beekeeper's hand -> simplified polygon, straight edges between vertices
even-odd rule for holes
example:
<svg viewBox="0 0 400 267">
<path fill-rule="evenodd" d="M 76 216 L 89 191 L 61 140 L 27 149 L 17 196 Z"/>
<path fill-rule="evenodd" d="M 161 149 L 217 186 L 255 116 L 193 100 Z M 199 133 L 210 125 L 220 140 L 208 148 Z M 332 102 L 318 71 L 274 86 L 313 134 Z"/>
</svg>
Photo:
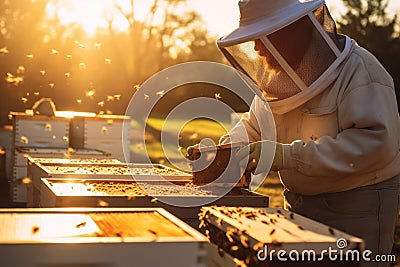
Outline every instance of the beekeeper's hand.
<svg viewBox="0 0 400 267">
<path fill-rule="evenodd" d="M 241 161 L 247 159 L 245 174 L 249 174 L 251 173 L 255 174 L 264 173 L 270 171 L 277 171 L 283 168 L 283 144 L 275 142 L 266 140 L 252 143 L 240 149 L 236 154 L 236 160 Z M 257 173 L 254 172 L 257 170 Z"/>
<path fill-rule="evenodd" d="M 194 150 L 199 148 L 200 145 L 199 144 L 195 144 L 195 145 L 187 147 L 186 150 L 187 152 L 185 156 L 187 159 L 191 159 L 192 157 L 192 155 Z"/>
<path fill-rule="evenodd" d="M 209 138 L 203 138 L 200 143 L 187 147 L 186 150 L 187 152 L 185 157 L 188 159 L 191 159 L 192 157 L 193 152 L 195 149 L 199 149 L 201 147 L 215 146 L 215 144 L 213 140 Z"/>
</svg>

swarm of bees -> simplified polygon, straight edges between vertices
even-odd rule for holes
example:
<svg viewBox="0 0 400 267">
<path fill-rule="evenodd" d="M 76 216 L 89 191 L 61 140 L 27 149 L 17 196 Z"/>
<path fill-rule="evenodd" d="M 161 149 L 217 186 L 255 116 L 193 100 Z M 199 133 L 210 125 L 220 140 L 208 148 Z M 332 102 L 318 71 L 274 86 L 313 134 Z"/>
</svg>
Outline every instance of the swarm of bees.
<svg viewBox="0 0 400 267">
<path fill-rule="evenodd" d="M 21 65 L 15 70 L 10 70 L 2 75 L 7 83 L 14 86 L 22 88 L 21 85 L 26 84 L 28 80 L 32 74 L 25 71 L 25 66 Z M 75 71 L 67 69 L 63 72 L 65 79 L 69 79 L 77 76 L 94 67 L 88 63 L 85 58 L 85 61 L 81 60 L 74 64 Z M 48 79 L 43 79 L 44 83 L 39 86 L 39 88 L 45 88 L 47 85 L 50 89 L 56 88 L 56 80 L 48 80 L 53 78 L 51 70 L 41 69 L 38 74 L 43 77 L 48 77 Z M 68 65 L 72 64 L 73 55 L 64 53 L 61 49 L 52 48 L 48 51 L 48 55 L 58 60 L 59 60 L 60 56 L 64 54 L 64 60 L 69 61 Z M 77 40 L 72 42 L 74 46 L 91 51 L 90 49 L 96 50 L 98 51 L 102 49 L 102 43 L 96 42 L 91 46 L 84 44 Z M 90 100 L 94 99 L 96 95 L 96 90 L 93 82 L 89 82 L 89 88 L 85 93 L 86 98 Z M 100 107 L 104 107 L 106 100 L 107 102 L 114 101 L 119 101 L 121 97 L 121 94 L 117 94 L 113 95 L 108 95 L 105 100 L 98 101 Z M 31 99 L 31 96 L 39 96 L 40 93 L 36 91 L 35 93 L 26 92 L 26 96 L 20 97 L 20 101 L 25 104 L 31 101 L 35 101 L 35 99 Z M 6 46 L 0 48 L 0 55 L 5 55 L 16 51 L 12 51 Z M 24 56 L 32 62 L 29 64 L 34 64 L 36 58 L 33 53 L 29 53 Z M 104 57 L 104 65 L 110 65 L 112 62 L 112 58 Z M 78 105 L 83 103 L 82 97 L 75 100 Z M 112 111 L 108 109 L 106 113 L 112 115 Z M 135 85 L 134 88 L 139 88 L 139 85 Z M 63 88 L 59 84 L 58 88 Z"/>
<path fill-rule="evenodd" d="M 236 266 L 264 266 L 265 263 L 258 260 L 256 256 L 258 251 L 266 246 L 278 247 L 282 246 L 282 242 L 279 240 L 280 232 L 284 231 L 289 234 L 292 234 L 289 230 L 279 226 L 283 220 L 293 221 L 299 231 L 305 231 L 304 226 L 299 224 L 302 220 L 297 220 L 294 213 L 276 209 L 273 214 L 263 209 L 259 209 L 243 207 L 221 207 L 213 206 L 211 207 L 203 208 L 199 215 L 200 224 L 199 228 L 206 228 L 206 235 L 210 241 L 218 245 L 218 251 L 221 257 L 228 252 L 239 264 L 245 264 Z M 269 237 L 269 242 L 265 243 L 258 241 L 248 233 L 245 229 L 252 229 L 252 226 L 258 224 L 265 225 L 265 232 L 264 237 Z M 326 227 L 327 234 L 334 236 L 336 235 L 335 230 L 329 227 Z"/>
</svg>

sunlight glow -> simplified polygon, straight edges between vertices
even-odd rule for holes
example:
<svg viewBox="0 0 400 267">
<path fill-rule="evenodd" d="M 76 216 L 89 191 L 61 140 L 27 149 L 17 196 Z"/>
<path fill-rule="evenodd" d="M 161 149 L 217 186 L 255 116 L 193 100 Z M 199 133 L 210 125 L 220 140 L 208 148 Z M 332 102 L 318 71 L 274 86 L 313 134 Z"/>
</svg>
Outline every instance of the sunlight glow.
<svg viewBox="0 0 400 267">
<path fill-rule="evenodd" d="M 72 24 L 79 24 L 92 37 L 99 28 L 107 29 L 108 25 L 108 21 L 112 20 L 112 26 L 114 30 L 123 31 L 128 30 L 129 26 L 127 20 L 120 12 L 126 13 L 130 13 L 130 0 L 56 0 L 50 2 L 47 7 L 47 15 L 52 18 L 58 17 L 63 25 Z M 239 20 L 239 14 L 237 0 L 187 0 L 188 6 L 198 12 L 203 19 L 203 23 L 212 35 L 217 36 L 225 35 L 238 26 Z M 153 1 L 143 0 L 134 2 L 135 19 L 145 21 L 148 17 Z M 335 20 L 345 11 L 342 0 L 325 0 Z M 393 14 L 400 12 L 400 2 L 396 0 L 389 0 L 388 11 Z M 119 11 L 116 6 L 120 7 Z"/>
<path fill-rule="evenodd" d="M 108 21 L 113 16 L 113 20 L 112 24 L 115 29 L 122 31 L 127 30 L 129 26 L 125 18 L 115 15 L 113 5 L 114 1 L 110 0 L 66 0 L 52 1 L 47 7 L 47 13 L 50 17 L 54 17 L 58 16 L 62 24 L 80 24 L 86 32 L 91 36 L 95 34 L 98 28 L 108 28 Z"/>
</svg>

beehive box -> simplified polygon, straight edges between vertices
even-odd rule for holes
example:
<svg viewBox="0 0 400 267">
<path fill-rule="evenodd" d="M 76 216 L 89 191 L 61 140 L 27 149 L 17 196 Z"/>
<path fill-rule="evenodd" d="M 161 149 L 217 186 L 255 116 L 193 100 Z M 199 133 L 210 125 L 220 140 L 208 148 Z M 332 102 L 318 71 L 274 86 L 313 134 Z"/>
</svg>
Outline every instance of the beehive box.
<svg viewBox="0 0 400 267">
<path fill-rule="evenodd" d="M 126 163 L 115 164 L 91 163 L 87 164 L 73 163 L 32 163 L 28 168 L 28 173 L 32 180 L 34 186 L 39 188 L 40 184 L 40 178 L 47 177 L 68 178 L 89 179 L 121 179 L 141 181 L 159 181 L 164 179 L 170 181 L 190 181 L 192 177 L 190 174 L 171 168 L 161 164 L 144 164 Z"/>
<path fill-rule="evenodd" d="M 79 266 L 104 267 L 108 266 L 117 267 L 140 266 L 204 266 L 207 242 L 205 237 L 171 214 L 161 208 L 149 208 L 111 209 L 107 208 L 89 209 L 69 209 L 5 209 L 0 211 L 0 254 L 2 266 L 46 267 L 53 266 Z"/>
<path fill-rule="evenodd" d="M 14 150 L 13 157 L 13 162 L 12 168 L 13 174 L 11 182 L 10 193 L 12 197 L 13 202 L 20 203 L 25 203 L 28 201 L 27 196 L 30 188 L 20 182 L 20 181 L 28 176 L 27 165 L 28 167 L 28 157 L 35 158 L 47 157 L 54 158 L 54 157 L 61 158 L 92 158 L 103 159 L 108 158 L 111 154 L 95 149 L 79 149 L 73 150 L 65 148 L 39 147 L 18 147 Z"/>
<path fill-rule="evenodd" d="M 110 158 L 99 158 L 95 157 L 87 158 L 47 158 L 39 157 L 41 158 L 31 157 L 27 157 L 28 163 L 29 164 L 37 163 L 42 164 L 40 163 L 49 164 L 122 164 L 122 162 L 116 159 Z"/>
<path fill-rule="evenodd" d="M 67 118 L 52 116 L 52 117 L 41 115 L 37 115 L 15 112 L 11 112 L 13 127 L 13 143 L 14 147 L 53 147 L 68 148 L 69 144 L 68 140 L 69 132 L 69 119 Z"/>
<path fill-rule="evenodd" d="M 111 153 L 114 157 L 123 161 L 130 162 L 130 153 L 124 153 L 124 151 L 130 151 L 130 122 L 131 118 L 129 116 L 113 115 L 98 115 L 95 117 L 85 117 L 82 121 L 78 122 L 82 132 L 83 140 L 80 141 L 84 147 L 95 147 Z"/>
<path fill-rule="evenodd" d="M 183 182 L 176 182 L 177 186 L 172 186 L 164 182 L 138 183 L 132 181 L 120 180 L 77 180 L 73 181 L 64 179 L 52 178 L 41 178 L 42 182 L 40 200 L 40 207 L 95 207 L 101 205 L 107 205 L 111 207 L 152 207 L 156 206 L 164 208 L 178 217 L 182 219 L 194 219 L 197 221 L 201 206 L 189 207 L 188 205 L 177 206 L 164 203 L 211 203 L 208 205 L 225 205 L 238 206 L 245 205 L 253 207 L 268 207 L 269 201 L 268 197 L 253 193 L 241 188 L 234 188 L 225 195 L 217 199 L 216 197 L 221 196 L 221 188 L 212 188 L 199 190 Z"/>
<path fill-rule="evenodd" d="M 207 229 L 210 240 L 225 252 L 219 254 L 227 253 L 251 266 L 360 266 L 360 261 L 354 260 L 352 252 L 360 254 L 360 260 L 363 247 L 363 240 L 327 226 L 302 216 L 279 208 L 228 207 L 217 207 L 203 207 L 200 215 L 201 225 Z M 329 250 L 338 250 L 337 258 L 342 253 L 342 261 L 332 261 L 327 256 Z M 295 258 L 289 258 L 289 254 Z"/>
<path fill-rule="evenodd" d="M 28 166 L 46 164 L 50 165 L 71 164 L 87 165 L 88 164 L 123 164 L 119 160 L 110 158 L 101 158 L 103 157 L 95 158 L 41 158 L 31 157 L 27 155 Z M 27 207 L 38 207 L 40 202 L 40 180 L 39 180 L 42 175 L 47 175 L 43 170 L 37 170 L 35 166 L 28 168 L 24 177 L 30 177 L 31 182 L 22 186 L 26 188 Z M 32 182 L 32 180 L 35 180 L 35 186 Z"/>
<path fill-rule="evenodd" d="M 206 147 L 194 148 L 189 158 L 193 174 L 193 183 L 201 185 L 213 182 L 214 183 L 234 184 L 239 187 L 245 187 L 249 185 L 249 179 L 241 175 L 240 163 L 235 159 L 234 155 L 239 149 L 243 147 L 244 143 L 238 143 L 234 144 L 228 144 Z"/>
<path fill-rule="evenodd" d="M 33 198 L 33 202 L 28 201 L 28 205 L 31 207 L 37 207 L 39 202 L 40 194 L 41 178 L 46 177 L 85 179 L 89 180 L 91 179 L 122 180 L 133 181 L 131 180 L 158 181 L 164 179 L 164 178 L 170 181 L 189 181 L 191 175 L 169 167 L 159 164 L 128 164 L 122 163 L 118 164 L 98 163 L 54 163 L 32 162 L 28 167 L 28 176 L 32 179 L 32 184 L 28 186 L 32 188 Z M 32 199 L 31 198 L 30 190 L 28 190 L 28 200 Z"/>
<path fill-rule="evenodd" d="M 64 160 L 71 159 L 105 159 L 110 158 L 112 154 L 96 149 L 78 149 L 56 148 L 49 148 L 27 147 L 17 147 L 15 151 L 14 164 L 16 166 L 26 166 L 28 161 L 27 159 L 28 157 L 37 159 L 44 158 L 49 158 L 66 159 Z"/>
</svg>

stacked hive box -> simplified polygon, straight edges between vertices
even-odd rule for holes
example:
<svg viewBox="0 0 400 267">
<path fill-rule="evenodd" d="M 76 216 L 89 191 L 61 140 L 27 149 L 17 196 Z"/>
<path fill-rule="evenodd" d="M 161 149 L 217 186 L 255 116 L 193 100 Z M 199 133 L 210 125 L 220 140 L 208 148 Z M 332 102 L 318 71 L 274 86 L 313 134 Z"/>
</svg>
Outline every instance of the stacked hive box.
<svg viewBox="0 0 400 267">
<path fill-rule="evenodd" d="M 73 161 L 68 163 L 62 162 L 57 163 L 53 162 L 49 162 L 45 159 L 37 159 L 34 161 L 29 161 L 28 174 L 32 181 L 33 193 L 32 198 L 32 202 L 28 201 L 28 205 L 32 207 L 38 207 L 40 204 L 41 178 L 46 177 L 60 178 L 77 179 L 84 179 L 88 180 L 97 179 L 105 180 L 105 183 L 114 181 L 118 179 L 130 182 L 134 179 L 138 180 L 153 181 L 161 180 L 164 178 L 170 181 L 176 180 L 183 181 L 189 181 L 191 175 L 168 167 L 160 164 L 149 164 L 117 163 L 116 160 L 107 159 L 103 160 L 85 160 Z"/>
<path fill-rule="evenodd" d="M 360 266 L 363 249 L 363 240 L 312 220 L 285 210 L 274 208 L 230 207 L 203 207 L 201 215 L 201 225 L 205 227 L 211 241 L 218 246 L 220 254 L 215 253 L 212 261 L 219 262 L 221 255 L 228 254 L 250 266 Z"/>
<path fill-rule="evenodd" d="M 20 153 L 16 149 L 37 148 L 47 148 L 52 147 L 66 150 L 68 149 L 69 121 L 67 118 L 42 116 L 31 116 L 24 113 L 11 113 L 13 117 L 13 140 L 11 148 L 13 156 L 13 174 L 10 188 L 11 192 L 10 193 L 12 201 L 25 203 L 26 199 L 27 189 L 20 181 L 27 176 L 27 163 L 26 158 L 24 161 L 24 152 Z"/>
<path fill-rule="evenodd" d="M 28 169 L 27 167 L 28 176 L 30 179 L 30 183 L 26 185 L 27 189 L 27 207 L 38 207 L 40 202 L 40 178 L 45 177 L 59 176 L 63 176 L 63 173 L 57 172 L 53 173 L 52 171 L 47 169 L 46 166 L 51 166 L 56 168 L 60 166 L 75 166 L 78 168 L 85 168 L 81 166 L 90 166 L 94 164 L 97 166 L 104 164 L 107 166 L 110 164 L 123 164 L 118 159 L 104 158 L 101 154 L 97 155 L 94 153 L 88 154 L 97 158 L 84 158 L 82 154 L 79 154 L 80 149 L 77 154 L 81 156 L 80 158 L 47 158 L 35 157 L 37 158 L 29 157 L 27 158 L 28 162 Z"/>
<path fill-rule="evenodd" d="M 203 236 L 175 217 L 164 210 L 159 208 L 137 209 L 115 209 L 101 208 L 99 209 L 12 209 L 0 211 L 0 254 L 2 266 L 22 266 L 27 267 L 50 266 L 110 266 L 117 267 L 140 266 L 205 266 L 207 240 Z"/>
<path fill-rule="evenodd" d="M 123 149 L 129 152 L 129 117 L 110 115 L 105 116 L 101 115 L 89 114 L 92 116 L 84 117 L 88 113 L 70 112 L 57 112 L 55 116 L 34 115 L 31 113 L 24 113 L 10 112 L 13 120 L 13 139 L 11 148 L 13 161 L 12 167 L 13 171 L 13 175 L 11 181 L 11 194 L 13 202 L 24 203 L 27 201 L 26 196 L 26 188 L 20 181 L 27 176 L 25 155 L 36 152 L 38 157 L 54 157 L 63 158 L 66 154 L 69 158 L 71 155 L 69 147 L 71 147 L 76 151 L 71 156 L 86 158 L 91 157 L 102 158 L 104 154 L 111 155 L 119 160 L 124 161 Z M 29 149 L 39 151 L 20 151 Z M 127 124 L 123 127 L 124 120 L 127 120 Z M 97 148 L 102 150 L 95 150 L 91 148 Z M 79 122 L 82 121 L 81 128 Z M 123 128 L 125 131 L 123 135 Z M 101 151 L 102 154 L 97 153 Z"/>
<path fill-rule="evenodd" d="M 71 128 L 70 133 L 72 146 L 78 148 L 96 148 L 111 153 L 113 157 L 122 161 L 130 162 L 130 157 L 129 153 L 126 153 L 126 160 L 123 151 L 129 151 L 130 140 L 129 131 L 130 127 L 129 126 L 130 121 L 129 117 L 114 115 L 100 115 L 93 117 L 76 117 L 71 120 Z M 123 124 L 126 119 L 126 125 Z"/>
<path fill-rule="evenodd" d="M 73 150 L 65 148 L 47 148 L 25 147 L 19 147 L 14 150 L 13 183 L 13 190 L 12 194 L 14 202 L 20 202 L 27 203 L 27 192 L 28 188 L 25 184 L 21 182 L 23 178 L 29 177 L 28 172 L 28 157 L 35 158 L 49 157 L 58 158 L 93 158 L 95 157 L 101 159 L 108 158 L 110 154 L 105 152 L 93 149 L 79 149 Z"/>
</svg>

